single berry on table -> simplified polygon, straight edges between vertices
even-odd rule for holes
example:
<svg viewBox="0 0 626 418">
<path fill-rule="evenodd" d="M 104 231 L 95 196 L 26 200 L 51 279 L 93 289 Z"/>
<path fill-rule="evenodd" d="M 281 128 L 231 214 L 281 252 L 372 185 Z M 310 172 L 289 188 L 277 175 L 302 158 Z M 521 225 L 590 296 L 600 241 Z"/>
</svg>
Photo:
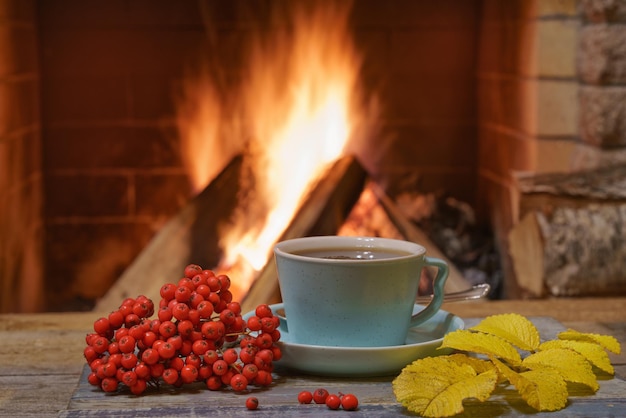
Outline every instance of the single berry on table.
<svg viewBox="0 0 626 418">
<path fill-rule="evenodd" d="M 329 395 L 329 393 L 326 389 L 322 388 L 317 388 L 313 393 L 313 401 L 317 404 L 324 404 L 326 400 L 326 399 Z"/>
<path fill-rule="evenodd" d="M 245 404 L 247 409 L 252 410 L 254 410 L 258 408 L 259 402 L 257 398 L 255 397 L 249 397 L 248 399 L 247 397 Z"/>
<path fill-rule="evenodd" d="M 355 395 L 351 394 L 346 394 L 341 397 L 341 405 L 344 410 L 349 410 L 347 411 L 356 410 L 358 407 L 358 399 Z"/>
<path fill-rule="evenodd" d="M 334 394 L 329 394 L 326 398 L 325 403 L 328 408 L 334 410 L 338 410 L 341 405 L 341 400 L 338 395 Z"/>
<path fill-rule="evenodd" d="M 298 395 L 298 402 L 301 404 L 309 404 L 312 402 L 313 398 L 313 394 L 309 391 L 301 391 Z"/>
</svg>

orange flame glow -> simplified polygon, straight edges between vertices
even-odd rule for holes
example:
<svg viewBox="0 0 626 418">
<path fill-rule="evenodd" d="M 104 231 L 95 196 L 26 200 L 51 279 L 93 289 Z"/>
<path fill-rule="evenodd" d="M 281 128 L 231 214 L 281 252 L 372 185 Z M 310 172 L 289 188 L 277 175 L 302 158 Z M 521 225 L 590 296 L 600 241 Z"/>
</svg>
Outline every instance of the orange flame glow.
<svg viewBox="0 0 626 418">
<path fill-rule="evenodd" d="M 226 269 L 233 280 L 232 292 L 235 300 L 241 300 L 254 278 L 254 273 L 260 271 L 270 257 L 273 246 L 287 227 L 312 186 L 331 163 L 343 156 L 364 112 L 356 107 L 359 102 L 358 76 L 362 62 L 349 36 L 348 23 L 349 7 L 329 3 L 322 8 L 293 10 L 289 15 L 290 21 L 276 17 L 271 35 L 253 40 L 236 104 L 228 108 L 211 83 L 192 87 L 203 92 L 191 106 L 197 114 L 192 126 L 187 127 L 183 149 L 194 152 L 188 163 L 197 188 L 206 184 L 215 173 L 202 172 L 207 165 L 203 161 L 215 161 L 215 155 L 223 156 L 222 166 L 245 147 L 241 138 L 248 138 L 245 146 L 247 162 L 252 173 L 254 186 L 246 193 L 247 200 L 241 201 L 229 224 L 220 229 L 220 244 L 224 255 L 218 269 Z M 224 129 L 224 115 L 234 109 L 238 116 L 230 120 L 246 121 L 239 126 Z M 235 137 L 219 137 L 226 133 Z"/>
</svg>

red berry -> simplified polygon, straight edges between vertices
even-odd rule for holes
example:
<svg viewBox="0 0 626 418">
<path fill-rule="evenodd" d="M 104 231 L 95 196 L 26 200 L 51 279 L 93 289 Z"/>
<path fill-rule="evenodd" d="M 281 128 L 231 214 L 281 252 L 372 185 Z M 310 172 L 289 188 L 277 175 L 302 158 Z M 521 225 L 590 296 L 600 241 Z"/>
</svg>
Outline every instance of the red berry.
<svg viewBox="0 0 626 418">
<path fill-rule="evenodd" d="M 221 311 L 219 316 L 221 321 L 226 325 L 230 325 L 234 323 L 236 319 L 236 317 L 235 313 L 228 309 L 225 309 Z"/>
<path fill-rule="evenodd" d="M 139 325 L 141 321 L 141 318 L 132 312 L 132 307 L 130 307 L 131 309 L 131 313 L 130 313 L 125 316 L 125 327 L 130 328 L 135 325 Z"/>
<path fill-rule="evenodd" d="M 356 410 L 358 407 L 358 399 L 355 395 L 351 394 L 346 394 L 341 397 L 341 405 L 344 410 Z"/>
<path fill-rule="evenodd" d="M 196 308 L 199 314 L 201 319 L 206 319 L 210 318 L 214 310 L 214 308 L 210 301 L 204 300 L 203 300 L 198 304 L 197 308 Z"/>
<path fill-rule="evenodd" d="M 177 330 L 179 334 L 184 338 L 182 339 L 188 339 L 191 337 L 192 333 L 194 330 L 193 324 L 191 321 L 187 320 L 182 320 L 177 323 Z"/>
<path fill-rule="evenodd" d="M 173 368 L 178 371 L 181 371 L 185 364 L 184 360 L 180 357 L 175 357 L 169 361 L 169 365 L 172 369 Z"/>
<path fill-rule="evenodd" d="M 199 356 L 201 356 L 205 354 L 210 348 L 210 346 L 207 340 L 201 339 L 197 339 L 199 340 L 194 341 L 192 345 L 192 349 L 193 353 Z"/>
<path fill-rule="evenodd" d="M 189 301 L 191 297 L 192 294 L 192 290 L 187 286 L 183 285 L 178 287 L 177 288 L 175 292 L 175 299 L 176 301 L 185 303 Z"/>
<path fill-rule="evenodd" d="M 265 333 L 261 333 L 256 339 L 256 344 L 259 348 L 264 349 L 268 349 L 272 347 L 274 342 L 272 337 L 271 334 Z"/>
<path fill-rule="evenodd" d="M 162 344 L 159 344 L 157 350 L 158 353 L 161 359 L 169 359 L 173 358 L 176 354 L 176 349 L 170 342 L 166 341 Z"/>
<path fill-rule="evenodd" d="M 231 302 L 227 304 L 227 309 L 228 309 L 235 313 L 235 315 L 241 315 L 241 307 L 240 303 L 232 301 L 233 302 Z"/>
<path fill-rule="evenodd" d="M 258 408 L 259 402 L 257 398 L 255 397 L 250 397 L 246 399 L 246 408 L 249 410 L 254 410 Z"/>
<path fill-rule="evenodd" d="M 95 372 L 91 372 L 88 376 L 88 381 L 91 385 L 96 386 L 100 386 L 101 384 L 101 380 L 97 375 Z"/>
<path fill-rule="evenodd" d="M 324 404 L 326 400 L 326 399 L 329 395 L 329 393 L 326 389 L 322 388 L 319 388 L 313 392 L 313 399 L 316 404 Z"/>
<path fill-rule="evenodd" d="M 124 321 L 124 315 L 118 310 L 110 313 L 108 316 L 109 323 L 111 328 L 116 329 L 117 329 L 123 325 Z"/>
<path fill-rule="evenodd" d="M 255 315 L 252 316 L 247 319 L 247 327 L 252 331 L 257 331 L 261 330 L 262 325 L 259 317 Z"/>
<path fill-rule="evenodd" d="M 202 358 L 194 353 L 191 353 L 186 356 L 185 360 L 185 364 L 193 366 L 197 368 L 202 364 Z"/>
<path fill-rule="evenodd" d="M 168 301 L 174 299 L 177 286 L 175 284 L 171 283 L 165 283 L 160 289 L 160 295 L 164 300 Z"/>
<path fill-rule="evenodd" d="M 224 374 L 220 376 L 221 379 L 223 384 L 226 385 L 230 385 L 231 380 L 234 375 L 236 374 L 234 370 L 232 369 L 228 369 Z"/>
<path fill-rule="evenodd" d="M 88 364 L 89 363 L 90 363 L 97 358 L 98 358 L 99 354 L 95 351 L 93 347 L 89 346 L 85 347 L 83 354 Z"/>
<path fill-rule="evenodd" d="M 191 383 L 197 380 L 198 375 L 198 371 L 196 367 L 188 364 L 186 364 L 183 368 L 180 373 L 180 377 L 184 383 Z"/>
<path fill-rule="evenodd" d="M 248 384 L 248 380 L 243 374 L 239 373 L 238 373 L 233 375 L 233 376 L 230 380 L 230 385 L 233 389 L 234 391 L 239 392 L 243 391 L 247 388 Z"/>
<path fill-rule="evenodd" d="M 147 379 L 150 375 L 150 369 L 148 365 L 142 362 L 136 365 L 134 369 L 139 379 Z"/>
<path fill-rule="evenodd" d="M 98 334 L 102 336 L 107 336 L 111 328 L 110 325 L 108 318 L 101 317 L 94 322 L 94 331 Z"/>
<path fill-rule="evenodd" d="M 255 314 L 260 318 L 269 317 L 273 316 L 273 314 L 269 305 L 267 304 L 261 304 L 260 306 L 259 304 L 255 310 Z"/>
<path fill-rule="evenodd" d="M 273 379 L 272 374 L 269 372 L 265 370 L 259 370 L 257 375 L 254 381 L 257 385 L 264 386 L 268 386 L 272 383 Z"/>
<path fill-rule="evenodd" d="M 220 359 L 219 355 L 216 350 L 212 349 L 210 349 L 203 355 L 203 360 L 205 364 L 212 365 L 216 361 Z"/>
<path fill-rule="evenodd" d="M 298 402 L 301 404 L 309 404 L 312 402 L 313 398 L 313 394 L 309 391 L 303 391 L 298 394 Z"/>
<path fill-rule="evenodd" d="M 221 283 L 220 282 L 217 278 L 216 276 L 211 276 L 207 278 L 207 285 L 211 291 L 212 292 L 216 292 L 220 290 Z"/>
<path fill-rule="evenodd" d="M 192 279 L 195 275 L 202 273 L 203 270 L 199 265 L 195 264 L 189 264 L 184 269 L 184 271 L 185 277 Z"/>
<path fill-rule="evenodd" d="M 146 302 L 136 302 L 133 306 L 133 313 L 139 317 L 141 318 L 145 318 L 151 315 L 151 306 Z"/>
<path fill-rule="evenodd" d="M 143 393 L 146 390 L 147 384 L 146 380 L 141 379 L 137 379 L 136 383 L 132 386 L 130 388 L 131 392 L 135 395 L 139 395 Z"/>
<path fill-rule="evenodd" d="M 189 316 L 189 312 L 190 308 L 189 307 L 186 303 L 180 302 L 176 304 L 172 310 L 173 317 L 179 320 L 184 320 L 188 319 Z"/>
<path fill-rule="evenodd" d="M 177 329 L 176 324 L 175 324 L 171 321 L 163 321 L 159 327 L 159 332 L 160 336 L 166 339 L 175 335 L 177 331 Z"/>
<path fill-rule="evenodd" d="M 158 317 L 161 322 L 168 321 L 172 319 L 173 315 L 172 309 L 171 308 L 167 306 L 162 306 L 158 311 Z"/>
<path fill-rule="evenodd" d="M 154 378 L 160 378 L 165 370 L 165 365 L 162 363 L 157 363 L 150 366 L 150 375 Z"/>
<path fill-rule="evenodd" d="M 228 364 L 225 360 L 220 359 L 216 361 L 215 361 L 212 366 L 213 372 L 215 375 L 220 376 L 225 374 L 228 370 Z"/>
<path fill-rule="evenodd" d="M 211 375 L 206 381 L 207 388 L 210 390 L 219 390 L 222 386 L 223 384 L 220 376 L 216 375 Z"/>
<path fill-rule="evenodd" d="M 220 283 L 220 294 L 222 295 L 222 299 L 224 299 L 227 303 L 232 301 L 230 300 L 225 300 L 229 298 L 224 298 L 224 295 L 231 292 L 227 292 L 227 289 L 230 287 L 231 283 L 230 278 L 226 275 L 222 274 L 217 276 L 217 278 Z"/>
<path fill-rule="evenodd" d="M 212 340 L 217 340 L 225 335 L 225 328 L 224 324 L 220 321 L 210 321 L 204 323 L 201 328 L 201 332 L 207 339 Z"/>
<path fill-rule="evenodd" d="M 225 350 L 224 350 L 222 354 L 222 358 L 229 364 L 233 364 L 238 360 L 239 356 L 238 351 L 234 348 L 229 348 Z"/>
<path fill-rule="evenodd" d="M 329 409 L 336 410 L 341 406 L 341 400 L 338 395 L 332 394 L 331 394 L 326 397 L 325 403 Z"/>
<path fill-rule="evenodd" d="M 125 368 L 126 369 L 130 369 L 134 368 L 137 363 L 138 359 L 136 355 L 134 353 L 130 352 L 128 353 L 124 353 L 122 356 L 121 362 L 121 366 Z"/>
<path fill-rule="evenodd" d="M 179 374 L 177 370 L 173 368 L 168 368 L 166 369 L 165 369 L 162 375 L 163 380 L 167 383 L 171 385 L 174 385 L 179 379 Z"/>
<path fill-rule="evenodd" d="M 133 386 L 137 381 L 137 376 L 135 372 L 133 371 L 127 371 L 123 373 L 122 382 L 129 387 Z"/>
<path fill-rule="evenodd" d="M 110 377 L 107 377 L 102 380 L 101 385 L 102 390 L 106 392 L 113 392 L 117 390 L 118 384 L 118 380 L 114 378 Z"/>
<path fill-rule="evenodd" d="M 148 365 L 155 365 L 159 360 L 159 354 L 157 350 L 153 350 L 152 348 L 147 348 L 141 355 L 141 360 Z"/>
<path fill-rule="evenodd" d="M 255 379 L 258 373 L 258 368 L 256 365 L 252 364 L 247 364 L 243 367 L 242 372 L 242 374 L 249 380 L 247 381 L 251 381 Z"/>
<path fill-rule="evenodd" d="M 107 350 L 109 345 L 109 341 L 106 337 L 100 336 L 95 339 L 93 344 L 92 345 L 92 346 L 97 354 L 102 354 Z"/>
</svg>

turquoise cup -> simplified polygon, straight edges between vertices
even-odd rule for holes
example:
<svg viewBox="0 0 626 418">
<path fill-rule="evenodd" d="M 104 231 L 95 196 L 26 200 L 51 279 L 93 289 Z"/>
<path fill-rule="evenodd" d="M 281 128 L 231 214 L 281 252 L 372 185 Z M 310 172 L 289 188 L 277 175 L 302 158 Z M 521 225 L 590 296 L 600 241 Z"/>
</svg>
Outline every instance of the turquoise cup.
<svg viewBox="0 0 626 418">
<path fill-rule="evenodd" d="M 448 266 L 444 260 L 425 256 L 425 247 L 415 243 L 401 240 L 373 237 L 318 236 L 292 239 L 275 244 L 274 255 L 278 274 L 278 278 L 286 319 L 283 324 L 293 343 L 321 346 L 350 347 L 375 347 L 403 345 L 410 328 L 425 322 L 439 310 L 443 301 L 445 283 L 448 276 Z M 426 265 L 438 268 L 433 282 L 434 294 L 429 304 L 412 316 L 422 270 Z"/>
</svg>

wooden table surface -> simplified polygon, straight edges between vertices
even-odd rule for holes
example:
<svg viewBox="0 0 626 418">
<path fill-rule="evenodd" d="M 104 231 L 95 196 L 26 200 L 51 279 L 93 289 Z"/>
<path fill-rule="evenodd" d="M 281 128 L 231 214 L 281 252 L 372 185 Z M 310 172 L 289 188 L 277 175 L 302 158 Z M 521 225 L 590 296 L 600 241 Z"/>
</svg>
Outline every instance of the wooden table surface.
<svg viewBox="0 0 626 418">
<path fill-rule="evenodd" d="M 354 392 L 360 399 L 359 412 L 350 412 L 351 416 L 387 416 L 410 415 L 394 400 L 390 382 L 394 378 L 340 379 L 300 376 L 289 373 L 276 374 L 275 385 L 268 389 L 254 391 L 253 395 L 259 398 L 262 407 L 255 412 L 245 410 L 244 403 L 248 394 L 237 394 L 227 391 L 192 390 L 181 393 L 157 393 L 139 397 L 128 395 L 108 395 L 98 391 L 90 390 L 87 398 L 77 397 L 85 364 L 82 352 L 85 345 L 84 338 L 99 315 L 92 313 L 48 313 L 44 314 L 0 314 L 0 416 L 14 417 L 23 416 L 168 416 L 211 415 L 230 416 L 327 415 L 337 417 L 340 411 L 331 411 L 321 405 L 296 405 L 296 395 L 301 390 L 325 386 L 330 390 Z M 581 299 L 558 299 L 523 301 L 484 301 L 447 304 L 442 308 L 463 318 L 481 318 L 493 314 L 514 312 L 533 318 L 547 317 L 575 330 L 614 335 L 622 344 L 622 355 L 609 355 L 616 370 L 616 378 L 600 382 L 601 390 L 593 396 L 570 397 L 571 404 L 559 413 L 535 414 L 521 404 L 495 399 L 484 404 L 470 404 L 462 416 L 519 416 L 530 414 L 535 417 L 589 416 L 590 411 L 595 411 L 594 416 L 626 416 L 626 298 L 585 298 Z"/>
</svg>

